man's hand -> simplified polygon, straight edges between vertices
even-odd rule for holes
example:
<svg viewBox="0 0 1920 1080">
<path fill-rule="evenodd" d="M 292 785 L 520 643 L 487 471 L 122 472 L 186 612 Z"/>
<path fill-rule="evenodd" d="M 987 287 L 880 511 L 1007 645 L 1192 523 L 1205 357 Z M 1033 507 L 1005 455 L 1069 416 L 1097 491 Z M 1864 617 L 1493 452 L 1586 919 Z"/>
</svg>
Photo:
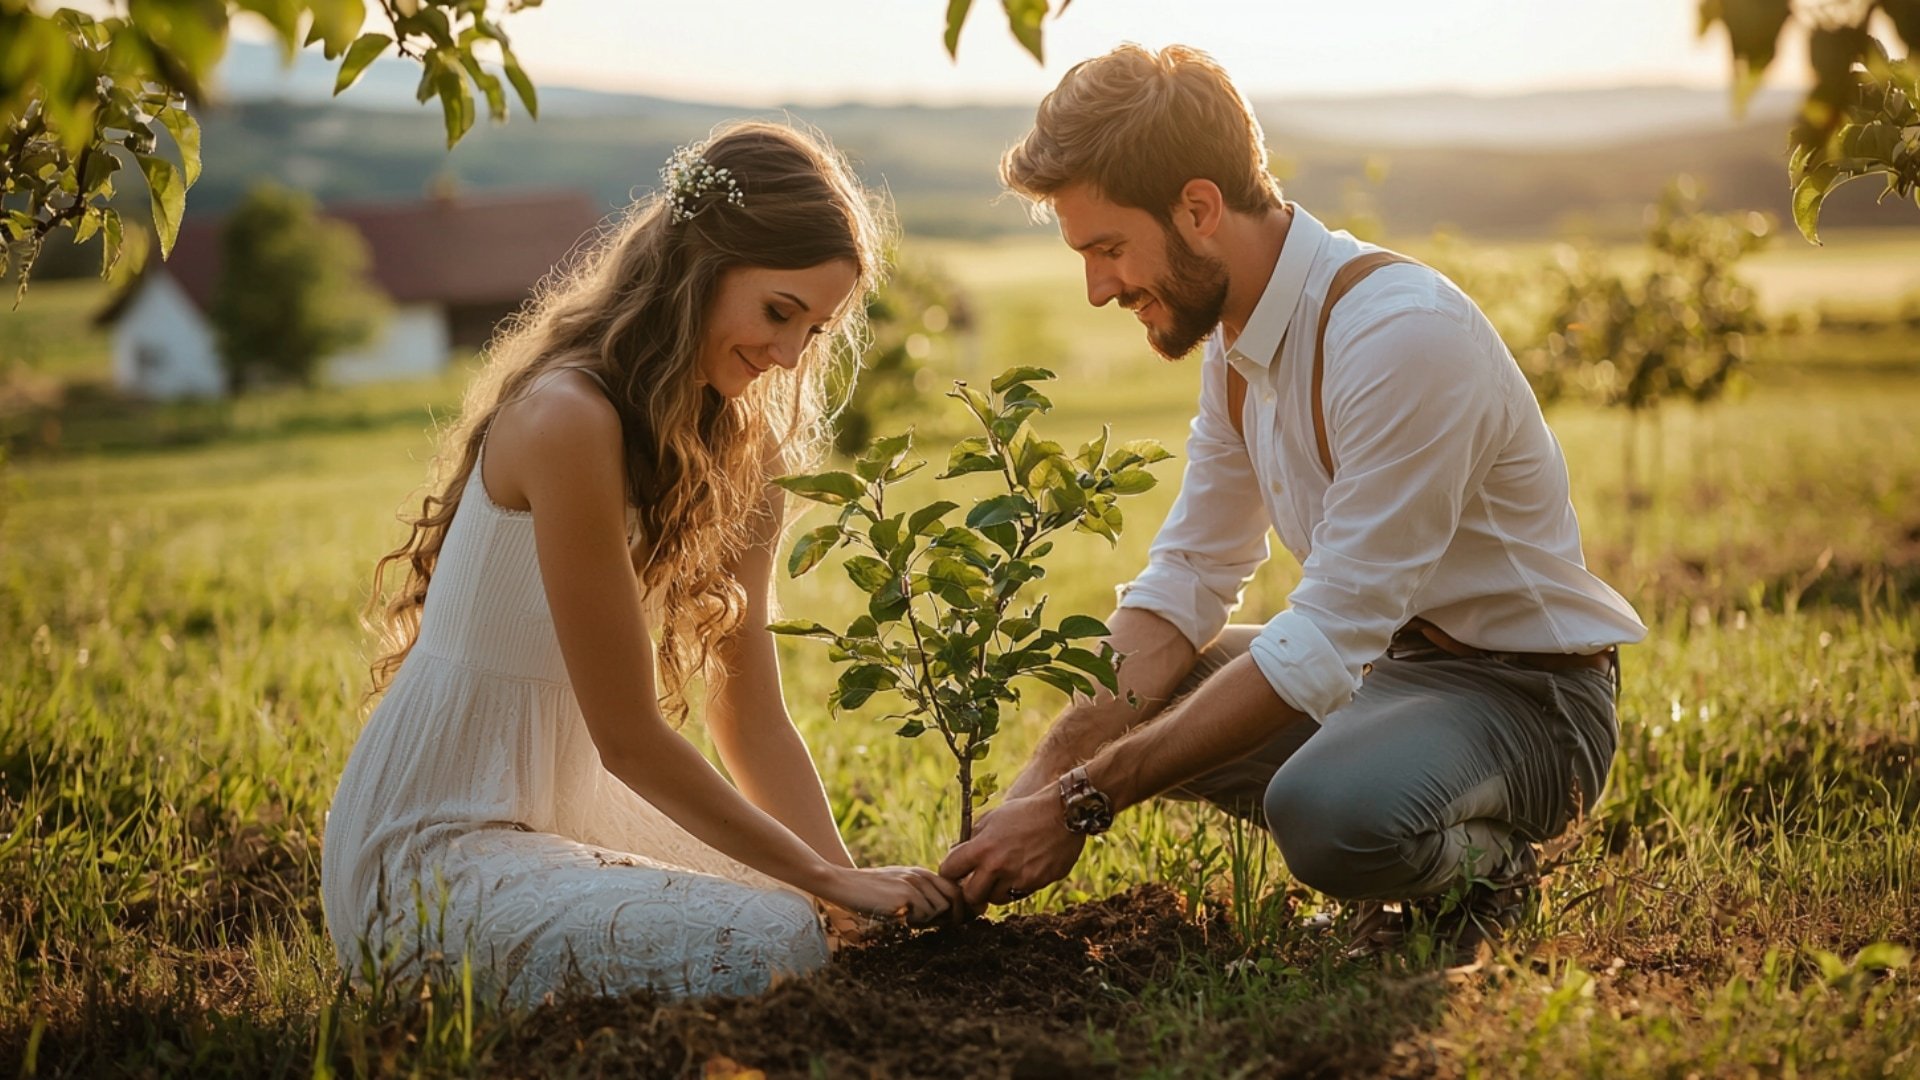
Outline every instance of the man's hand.
<svg viewBox="0 0 1920 1080">
<path fill-rule="evenodd" d="M 1077 862 L 1086 838 L 1066 828 L 1060 799 L 1056 791 L 1045 790 L 1009 801 L 978 819 L 972 838 L 954 847 L 939 868 L 942 875 L 961 884 L 967 906 L 976 914 L 991 904 L 1006 904 L 1062 879 Z"/>
</svg>

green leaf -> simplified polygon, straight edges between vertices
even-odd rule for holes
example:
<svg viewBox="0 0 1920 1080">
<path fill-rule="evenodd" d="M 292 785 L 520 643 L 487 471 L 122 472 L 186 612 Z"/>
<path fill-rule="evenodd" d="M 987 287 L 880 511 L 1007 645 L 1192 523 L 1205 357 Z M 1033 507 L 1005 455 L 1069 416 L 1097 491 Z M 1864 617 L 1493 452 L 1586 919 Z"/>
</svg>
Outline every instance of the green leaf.
<svg viewBox="0 0 1920 1080">
<path fill-rule="evenodd" d="M 873 592 L 869 600 L 868 611 L 877 624 L 897 622 L 908 610 L 909 602 L 906 593 L 902 590 L 901 579 L 896 577 L 891 579 L 881 588 Z"/>
<path fill-rule="evenodd" d="M 392 44 L 392 38 L 381 34 L 369 33 L 360 36 L 348 47 L 337 76 L 333 93 L 337 96 L 356 82 L 369 64 Z"/>
<path fill-rule="evenodd" d="M 1064 638 L 1106 637 L 1111 632 L 1104 622 L 1091 616 L 1076 614 L 1067 617 L 1061 622 L 1058 631 Z"/>
<path fill-rule="evenodd" d="M 956 382 L 955 389 L 947 395 L 962 401 L 982 424 L 989 424 L 995 413 L 987 396 L 961 382 Z"/>
<path fill-rule="evenodd" d="M 463 44 L 458 49 L 460 61 L 472 83 L 481 90 L 488 103 L 489 117 L 496 122 L 506 121 L 508 113 L 505 92 L 499 78 L 486 71 L 471 51 L 471 47 Z"/>
<path fill-rule="evenodd" d="M 1056 377 L 1051 370 L 1030 366 L 1018 366 L 1002 372 L 991 381 L 992 392 L 1004 394 L 1011 387 L 1034 381 L 1052 380 Z M 1044 13 L 1045 4 L 1040 4 Z"/>
<path fill-rule="evenodd" d="M 999 472 L 1003 467 L 1003 460 L 998 454 L 962 453 L 957 448 L 950 458 L 947 470 L 938 475 L 937 479 L 948 479 L 972 473 L 983 472 Z"/>
<path fill-rule="evenodd" d="M 911 463 L 900 463 L 889 469 L 884 478 L 887 483 L 894 483 L 919 471 L 927 465 L 926 461 L 922 460 Z"/>
<path fill-rule="evenodd" d="M 1044 63 L 1041 21 L 1048 11 L 1048 0 L 1001 0 L 1008 19 L 1009 28 L 1016 39 L 1039 63 Z"/>
<path fill-rule="evenodd" d="M 440 49 L 450 49 L 455 46 L 450 23 L 445 12 L 431 3 L 416 3 L 414 12 L 401 18 L 397 28 L 402 36 L 425 35 Z"/>
<path fill-rule="evenodd" d="M 802 536 L 795 544 L 789 558 L 788 567 L 789 576 L 796 578 L 806 573 L 821 562 L 843 538 L 843 531 L 839 525 L 827 525 L 812 530 Z"/>
<path fill-rule="evenodd" d="M 185 187 L 179 171 L 170 161 L 150 154 L 136 154 L 136 159 L 149 187 L 153 223 L 163 259 L 169 255 L 176 239 L 185 207 Z"/>
<path fill-rule="evenodd" d="M 1038 630 L 1040 626 L 1039 620 L 1031 617 L 1018 617 L 1005 620 L 1000 624 L 1000 630 L 1005 634 L 1009 641 L 1017 642 L 1030 636 Z"/>
<path fill-rule="evenodd" d="M 789 492 L 814 501 L 829 505 L 844 505 L 858 499 L 865 491 L 864 486 L 851 474 L 840 471 L 830 471 L 817 474 L 801 474 L 777 477 L 773 482 Z"/>
<path fill-rule="evenodd" d="M 1092 682 L 1078 672 L 1065 668 L 1045 667 L 1028 671 L 1023 673 L 1052 686 L 1071 697 L 1076 694 L 1087 697 L 1094 696 L 1094 687 Z"/>
<path fill-rule="evenodd" d="M 89 206 L 83 213 L 80 221 L 74 230 L 73 243 L 77 245 L 85 243 L 97 233 L 100 227 L 103 213 L 99 207 Z"/>
<path fill-rule="evenodd" d="M 1040 489 L 1040 508 L 1049 513 L 1073 513 L 1084 507 L 1087 501 L 1087 492 L 1080 487 L 1069 463 L 1062 459 L 1054 459 L 1054 462 L 1036 471 L 1032 484 Z"/>
<path fill-rule="evenodd" d="M 1834 165 L 1822 165 L 1811 170 L 1795 187 L 1792 194 L 1792 211 L 1795 222 L 1806 239 L 1815 244 L 1821 244 L 1817 232 L 1820 207 L 1831 191 L 1847 181 L 1858 178 L 1859 174 L 1846 173 Z"/>
<path fill-rule="evenodd" d="M 190 187 L 198 180 L 202 170 L 201 135 L 198 123 L 184 108 L 168 107 L 160 111 L 157 118 L 170 133 L 181 155 L 186 187 Z"/>
<path fill-rule="evenodd" d="M 1084 470 L 1090 471 L 1099 465 L 1106 451 L 1106 446 L 1110 438 L 1110 426 L 1103 425 L 1100 437 L 1083 444 L 1075 458 L 1076 463 Z"/>
<path fill-rule="evenodd" d="M 881 560 L 869 555 L 855 555 L 846 560 L 844 567 L 849 578 L 859 589 L 871 594 L 897 581 L 894 570 Z"/>
<path fill-rule="evenodd" d="M 854 710 L 865 704 L 877 691 L 865 688 L 853 688 L 834 692 L 828 704 L 837 712 Z"/>
<path fill-rule="evenodd" d="M 1897 125 L 1879 122 L 1861 124 L 1849 124 L 1842 128 L 1838 135 L 1841 155 L 1881 162 L 1891 162 L 1904 142 L 1903 132 Z"/>
<path fill-rule="evenodd" d="M 897 436 L 875 439 L 858 459 L 856 472 L 865 480 L 872 481 L 881 478 L 894 466 L 900 463 L 912 445 L 912 433 L 908 432 Z"/>
<path fill-rule="evenodd" d="M 873 522 L 869 530 L 869 538 L 875 547 L 883 557 L 890 557 L 903 538 L 904 515 L 897 514 L 889 518 Z"/>
<path fill-rule="evenodd" d="M 1008 494 L 989 498 L 975 504 L 966 519 L 967 527 L 984 530 L 988 527 L 1005 524 L 1035 513 L 1035 508 L 1031 501 L 1020 495 Z"/>
<path fill-rule="evenodd" d="M 831 640 L 836 637 L 833 631 L 821 624 L 810 620 L 779 620 L 768 624 L 766 628 L 769 632 L 778 635 L 813 637 Z"/>
<path fill-rule="evenodd" d="M 1152 464 L 1169 459 L 1173 456 L 1157 439 L 1137 439 L 1124 442 L 1107 456 L 1109 468 L 1119 468 L 1129 464 L 1138 463 Z"/>
<path fill-rule="evenodd" d="M 499 42 L 504 73 L 520 99 L 530 118 L 538 120 L 538 104 L 535 88 L 518 63 L 517 59 L 504 40 L 496 38 Z"/>
<path fill-rule="evenodd" d="M 103 227 L 101 276 L 105 277 L 111 274 L 119 261 L 123 250 L 124 238 L 123 224 L 118 213 L 109 209 L 104 214 Z"/>
<path fill-rule="evenodd" d="M 889 666 L 881 664 L 864 664 L 851 667 L 840 674 L 837 684 L 843 689 L 859 689 L 878 690 L 891 689 L 899 684 L 899 674 Z"/>
<path fill-rule="evenodd" d="M 913 738 L 922 734 L 928 729 L 924 722 L 916 718 L 907 720 L 894 734 L 908 738 Z"/>
<path fill-rule="evenodd" d="M 1117 691 L 1117 677 L 1111 660 L 1102 657 L 1088 650 L 1076 647 L 1070 647 L 1060 650 L 1057 657 L 1058 661 L 1079 669 L 1092 676 L 1110 691 Z"/>
<path fill-rule="evenodd" d="M 323 54 L 328 61 L 338 58 L 360 32 L 365 20 L 366 8 L 365 0 L 310 0 L 308 7 L 313 17 L 306 43 L 323 42 Z"/>
<path fill-rule="evenodd" d="M 1010 522 L 979 527 L 979 532 L 1010 555 L 1017 549 L 1019 542 L 1018 532 Z"/>
<path fill-rule="evenodd" d="M 112 153 L 94 153 L 87 156 L 83 173 L 79 179 L 81 190 L 91 198 L 110 199 L 114 190 L 110 179 L 123 167 L 120 158 Z M 193 128 L 193 138 L 196 160 L 198 155 L 198 125 Z"/>
<path fill-rule="evenodd" d="M 1735 67 L 1734 95 L 1736 112 L 1744 108 L 1776 54 L 1778 40 L 1790 14 L 1790 0 L 1703 0 L 1700 6 L 1700 32 L 1704 34 L 1716 20 L 1726 26 Z"/>
<path fill-rule="evenodd" d="M 960 34 L 969 13 L 972 0 L 949 0 L 946 15 L 946 27 L 944 35 L 944 42 L 951 59 L 957 60 L 957 47 Z"/>
<path fill-rule="evenodd" d="M 914 512 L 908 520 L 907 525 L 909 533 L 916 536 L 931 535 L 941 531 L 940 520 L 943 515 L 958 508 L 958 504 L 950 501 L 942 500 L 929 504 Z"/>
<path fill-rule="evenodd" d="M 452 150 L 472 127 L 476 117 L 474 102 L 468 83 L 458 70 L 444 66 L 434 79 L 435 90 L 441 101 L 448 148 Z"/>
<path fill-rule="evenodd" d="M 955 585 L 963 589 L 984 588 L 988 582 L 985 574 L 978 568 L 962 560 L 949 557 L 941 557 L 933 559 L 926 572 L 929 580 L 937 583 Z"/>
<path fill-rule="evenodd" d="M 1158 481 L 1157 477 L 1141 468 L 1130 467 L 1111 474 L 1111 490 L 1118 494 L 1125 495 L 1139 494 L 1149 490 L 1156 486 Z"/>
</svg>

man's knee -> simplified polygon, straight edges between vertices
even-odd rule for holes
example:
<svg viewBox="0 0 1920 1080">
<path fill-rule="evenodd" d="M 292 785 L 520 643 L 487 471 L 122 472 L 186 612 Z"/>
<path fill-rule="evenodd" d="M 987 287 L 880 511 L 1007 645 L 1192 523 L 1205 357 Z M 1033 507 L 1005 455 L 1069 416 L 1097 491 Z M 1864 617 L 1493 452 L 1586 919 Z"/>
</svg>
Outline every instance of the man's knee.
<svg viewBox="0 0 1920 1080">
<path fill-rule="evenodd" d="M 1357 898 L 1369 892 L 1381 869 L 1398 861 L 1397 846 L 1388 823 L 1376 812 L 1377 801 L 1358 794 L 1353 786 L 1323 771 L 1283 768 L 1276 774 L 1266 790 L 1264 805 L 1267 823 L 1293 878 L 1313 889 L 1341 899 Z"/>
</svg>

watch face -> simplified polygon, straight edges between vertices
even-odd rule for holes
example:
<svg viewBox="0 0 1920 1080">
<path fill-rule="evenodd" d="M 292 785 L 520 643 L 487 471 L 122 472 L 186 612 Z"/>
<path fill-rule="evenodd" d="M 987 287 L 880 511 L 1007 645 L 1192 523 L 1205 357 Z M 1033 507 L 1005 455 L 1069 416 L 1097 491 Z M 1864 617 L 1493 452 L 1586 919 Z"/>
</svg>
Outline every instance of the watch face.
<svg viewBox="0 0 1920 1080">
<path fill-rule="evenodd" d="M 1113 816 L 1110 802 L 1104 794 L 1096 791 L 1091 791 L 1075 796 L 1067 806 L 1067 827 L 1072 831 L 1088 835 L 1096 835 L 1104 832 L 1111 827 Z"/>
</svg>

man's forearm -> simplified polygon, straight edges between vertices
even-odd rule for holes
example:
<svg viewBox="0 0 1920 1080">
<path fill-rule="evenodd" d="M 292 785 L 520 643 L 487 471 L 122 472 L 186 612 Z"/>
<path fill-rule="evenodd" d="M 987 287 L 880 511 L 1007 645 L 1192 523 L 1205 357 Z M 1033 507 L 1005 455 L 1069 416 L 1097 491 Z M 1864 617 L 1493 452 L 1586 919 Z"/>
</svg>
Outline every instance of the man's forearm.
<svg viewBox="0 0 1920 1080">
<path fill-rule="evenodd" d="M 1241 656 L 1225 666 L 1170 714 L 1106 747 L 1087 763 L 1088 778 L 1095 788 L 1107 795 L 1116 811 L 1144 801 L 1212 769 L 1250 754 L 1285 725 L 1308 719 L 1276 693 L 1250 656 Z"/>
<path fill-rule="evenodd" d="M 1092 758 L 1100 749 L 1164 709 L 1174 691 L 1193 669 L 1198 653 L 1182 633 L 1163 617 L 1143 609 L 1121 608 L 1110 617 L 1108 642 L 1125 657 L 1118 674 L 1119 693 L 1111 695 L 1102 690 L 1096 698 L 1075 701 L 1054 723 L 1007 794 L 1011 798 L 1027 795 L 1053 783 L 1061 774 Z M 1130 695 L 1138 705 L 1128 703 Z"/>
</svg>

